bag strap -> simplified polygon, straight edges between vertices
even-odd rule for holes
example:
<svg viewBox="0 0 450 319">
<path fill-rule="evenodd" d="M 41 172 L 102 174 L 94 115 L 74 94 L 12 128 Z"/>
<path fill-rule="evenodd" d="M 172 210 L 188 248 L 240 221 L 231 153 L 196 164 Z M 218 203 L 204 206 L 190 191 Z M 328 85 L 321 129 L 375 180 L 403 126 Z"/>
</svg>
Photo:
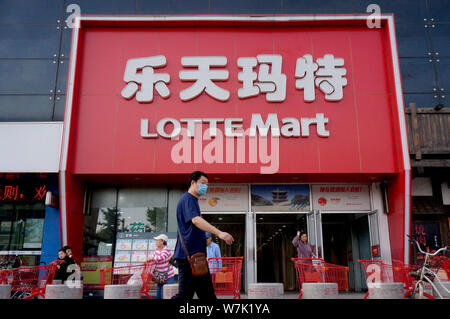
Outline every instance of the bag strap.
<svg viewBox="0 0 450 319">
<path fill-rule="evenodd" d="M 187 257 L 188 261 L 190 261 L 190 257 L 186 247 L 184 243 L 183 237 L 182 236 L 178 228 L 178 233 L 183 249 Z"/>
</svg>

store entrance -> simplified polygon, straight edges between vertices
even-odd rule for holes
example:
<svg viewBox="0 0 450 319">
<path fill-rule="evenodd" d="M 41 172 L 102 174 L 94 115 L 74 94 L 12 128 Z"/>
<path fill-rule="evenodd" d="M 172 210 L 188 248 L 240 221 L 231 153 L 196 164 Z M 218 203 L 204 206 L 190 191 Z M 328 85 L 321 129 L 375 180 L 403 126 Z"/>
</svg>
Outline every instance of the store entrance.
<svg viewBox="0 0 450 319">
<path fill-rule="evenodd" d="M 256 246 L 257 268 L 257 282 L 272 282 L 283 283 L 285 291 L 297 290 L 295 268 L 291 258 L 297 257 L 292 241 L 297 234 L 297 231 L 307 231 L 306 214 L 256 214 Z"/>
<path fill-rule="evenodd" d="M 213 241 L 219 245 L 222 258 L 223 257 L 245 257 L 246 238 L 245 233 L 245 223 L 246 215 L 239 213 L 219 214 L 221 213 L 203 213 L 202 217 L 211 224 L 219 229 L 232 235 L 234 239 L 234 243 L 232 245 L 228 245 L 217 237 L 213 235 Z M 246 269 L 245 264 L 246 260 L 244 259 L 244 263 L 242 267 L 241 290 L 244 290 L 244 285 L 245 285 L 247 276 L 245 270 Z"/>
<path fill-rule="evenodd" d="M 357 259 L 371 259 L 370 238 L 368 214 L 341 214 L 331 213 L 327 214 L 323 213 L 321 217 L 322 221 L 323 247 L 323 257 L 326 262 L 349 267 L 349 291 L 361 291 L 366 289 L 365 277 L 359 264 Z"/>
</svg>

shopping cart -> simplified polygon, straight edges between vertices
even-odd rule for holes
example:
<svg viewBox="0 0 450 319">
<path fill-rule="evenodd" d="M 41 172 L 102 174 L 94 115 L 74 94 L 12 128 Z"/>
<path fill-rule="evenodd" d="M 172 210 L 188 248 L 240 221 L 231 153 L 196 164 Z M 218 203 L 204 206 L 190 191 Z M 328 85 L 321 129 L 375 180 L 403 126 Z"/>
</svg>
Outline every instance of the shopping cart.
<svg viewBox="0 0 450 319">
<path fill-rule="evenodd" d="M 150 261 L 140 264 L 130 265 L 117 267 L 107 268 L 100 269 L 100 285 L 101 289 L 104 289 L 105 285 L 115 285 L 128 284 L 130 280 L 137 285 L 141 286 L 140 292 L 141 294 L 141 298 L 143 298 L 142 294 L 146 296 L 150 299 L 152 299 L 151 295 L 149 294 L 149 290 L 156 290 L 156 284 L 152 280 L 153 277 L 152 274 L 156 264 L 154 261 Z"/>
<path fill-rule="evenodd" d="M 241 274 L 243 257 L 222 257 L 220 258 L 209 258 L 208 260 L 209 268 L 216 295 L 232 295 L 233 299 L 240 298 L 241 280 Z"/>
<path fill-rule="evenodd" d="M 414 278 L 409 274 L 413 271 L 419 268 L 418 266 L 405 264 L 402 262 L 394 259 L 392 265 L 383 263 L 381 260 L 358 260 L 362 267 L 364 272 L 367 283 L 402 283 L 404 288 L 406 292 L 404 296 L 405 298 L 409 295 L 412 290 L 414 286 Z M 369 291 L 365 294 L 364 299 L 366 299 L 369 295 Z"/>
<path fill-rule="evenodd" d="M 295 266 L 300 293 L 298 299 L 300 299 L 303 293 L 302 288 L 303 283 L 337 283 L 338 287 L 338 290 L 348 290 L 348 267 L 327 263 L 322 258 L 311 258 L 307 259 L 291 258 Z"/>
<path fill-rule="evenodd" d="M 11 285 L 11 299 L 30 299 L 39 296 L 45 299 L 45 292 L 47 284 L 52 284 L 56 269 L 56 264 L 50 264 L 48 265 L 30 267 L 23 267 L 4 270 L 0 270 L 0 282 L 3 284 L 7 284 Z"/>
<path fill-rule="evenodd" d="M 444 263 L 443 262 L 443 267 L 445 271 L 447 276 L 447 280 L 450 281 L 450 260 L 448 257 Z"/>
</svg>

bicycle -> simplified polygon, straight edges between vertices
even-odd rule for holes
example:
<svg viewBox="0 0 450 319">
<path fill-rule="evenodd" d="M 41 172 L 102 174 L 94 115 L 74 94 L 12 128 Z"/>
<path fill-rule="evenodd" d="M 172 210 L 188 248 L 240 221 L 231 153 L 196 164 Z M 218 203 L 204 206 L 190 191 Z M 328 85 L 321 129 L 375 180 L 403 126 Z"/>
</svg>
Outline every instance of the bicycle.
<svg viewBox="0 0 450 319">
<path fill-rule="evenodd" d="M 410 294 L 411 298 L 415 298 L 417 293 L 419 299 L 423 299 L 424 296 L 430 299 L 434 299 L 434 297 L 424 292 L 424 285 L 427 281 L 431 286 L 434 292 L 438 295 L 440 299 L 444 299 L 434 282 L 438 283 L 442 289 L 446 294 L 450 294 L 450 292 L 443 284 L 436 272 L 429 268 L 429 261 L 430 257 L 438 255 L 442 251 L 448 250 L 448 246 L 441 248 L 434 253 L 429 253 L 422 250 L 418 241 L 416 240 L 412 241 L 410 238 L 411 243 L 415 242 L 418 248 L 419 252 L 425 255 L 425 259 L 422 266 L 418 269 L 410 272 L 410 276 L 412 276 L 416 281 L 413 288 L 406 295 Z"/>
</svg>

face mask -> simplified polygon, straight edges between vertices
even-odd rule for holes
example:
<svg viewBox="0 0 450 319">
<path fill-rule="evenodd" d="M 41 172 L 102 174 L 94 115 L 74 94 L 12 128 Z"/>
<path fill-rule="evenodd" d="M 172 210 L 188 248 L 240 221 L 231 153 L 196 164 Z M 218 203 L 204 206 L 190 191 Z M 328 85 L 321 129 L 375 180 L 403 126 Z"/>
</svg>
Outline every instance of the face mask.
<svg viewBox="0 0 450 319">
<path fill-rule="evenodd" d="M 207 191 L 208 186 L 205 184 L 198 184 L 198 188 L 197 193 L 201 196 L 205 195 Z"/>
</svg>

